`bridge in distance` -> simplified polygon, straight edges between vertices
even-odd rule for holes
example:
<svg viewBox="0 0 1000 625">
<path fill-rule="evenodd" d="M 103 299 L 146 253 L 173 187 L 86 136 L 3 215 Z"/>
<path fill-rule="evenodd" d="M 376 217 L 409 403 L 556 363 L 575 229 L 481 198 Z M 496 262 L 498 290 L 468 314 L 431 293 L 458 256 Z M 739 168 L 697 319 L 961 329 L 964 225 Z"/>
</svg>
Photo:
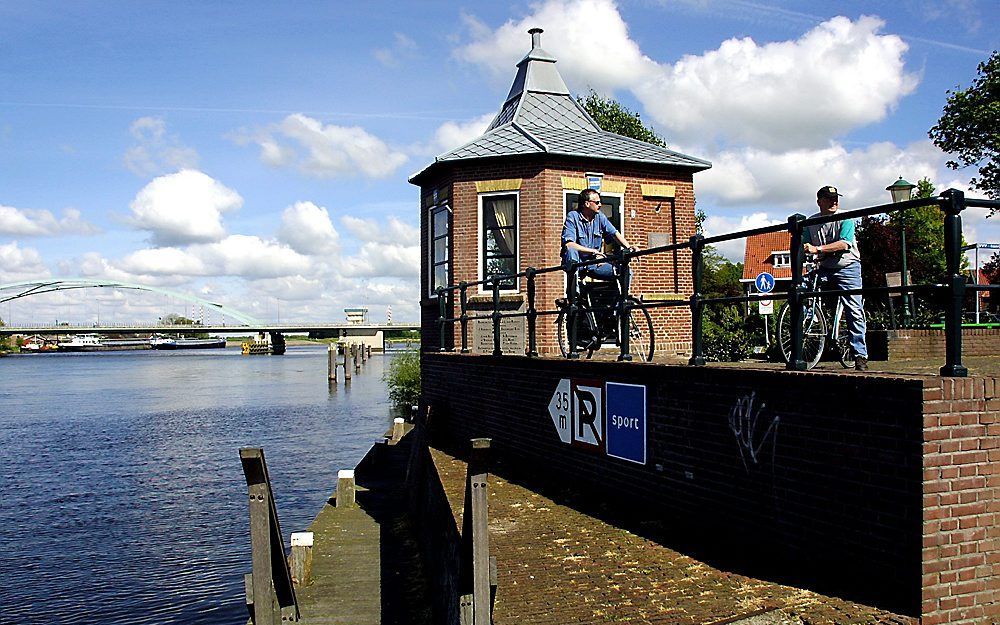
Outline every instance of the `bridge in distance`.
<svg viewBox="0 0 1000 625">
<path fill-rule="evenodd" d="M 0 326 L 0 335 L 52 335 L 59 334 L 66 335 L 92 333 L 123 334 L 221 334 L 278 333 L 282 334 L 316 332 L 337 332 L 342 335 L 366 332 L 398 330 L 418 330 L 420 326 L 415 323 L 369 324 L 339 323 L 305 323 L 299 324 L 211 325 L 185 324 L 172 325 L 152 324 L 92 325 L 88 326 L 74 325 L 24 325 Z"/>
</svg>

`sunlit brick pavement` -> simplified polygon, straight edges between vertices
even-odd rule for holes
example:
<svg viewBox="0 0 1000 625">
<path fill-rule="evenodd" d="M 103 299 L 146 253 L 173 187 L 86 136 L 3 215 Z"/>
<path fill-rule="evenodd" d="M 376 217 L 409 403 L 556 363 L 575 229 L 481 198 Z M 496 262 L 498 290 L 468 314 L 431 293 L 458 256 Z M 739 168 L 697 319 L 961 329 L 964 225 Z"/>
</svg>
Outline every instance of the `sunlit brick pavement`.
<svg viewBox="0 0 1000 625">
<path fill-rule="evenodd" d="M 821 625 L 866 624 L 911 624 L 917 621 L 851 602 L 723 571 L 501 478 L 491 474 L 489 482 L 490 553 L 497 557 L 499 584 L 495 615 L 497 625 L 560 625 L 581 623 L 716 624 L 728 623 L 755 624 L 776 623 Z M 433 449 L 433 456 L 460 528 L 466 464 L 451 456 Z"/>
</svg>

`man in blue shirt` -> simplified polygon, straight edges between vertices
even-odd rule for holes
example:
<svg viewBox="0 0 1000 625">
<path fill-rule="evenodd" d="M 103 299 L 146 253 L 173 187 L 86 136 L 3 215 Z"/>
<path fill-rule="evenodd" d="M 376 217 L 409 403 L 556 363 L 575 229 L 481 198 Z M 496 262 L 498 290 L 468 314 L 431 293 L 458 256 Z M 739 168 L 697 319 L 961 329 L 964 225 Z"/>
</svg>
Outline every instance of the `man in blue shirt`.
<svg viewBox="0 0 1000 625">
<path fill-rule="evenodd" d="M 586 189 L 580 193 L 576 210 L 569 212 L 565 220 L 561 238 L 562 246 L 562 265 L 568 272 L 572 263 L 605 257 L 601 247 L 604 241 L 616 240 L 625 248 L 630 247 L 627 241 L 604 214 L 600 212 L 601 202 L 600 194 L 596 190 Z M 616 276 L 616 266 L 609 262 L 605 262 L 580 268 L 581 273 L 603 280 L 614 280 Z"/>
<path fill-rule="evenodd" d="M 860 256 L 856 241 L 854 220 L 848 219 L 806 227 L 803 231 L 803 248 L 808 253 L 818 255 L 820 276 L 833 290 L 849 290 L 862 288 Z M 850 346 L 855 359 L 855 370 L 868 371 L 868 353 L 866 343 L 866 323 L 861 295 L 843 295 L 844 309 L 850 334 Z M 839 208 L 839 194 L 835 186 L 824 186 L 817 191 L 817 203 L 821 211 L 810 217 L 834 215 Z"/>
</svg>

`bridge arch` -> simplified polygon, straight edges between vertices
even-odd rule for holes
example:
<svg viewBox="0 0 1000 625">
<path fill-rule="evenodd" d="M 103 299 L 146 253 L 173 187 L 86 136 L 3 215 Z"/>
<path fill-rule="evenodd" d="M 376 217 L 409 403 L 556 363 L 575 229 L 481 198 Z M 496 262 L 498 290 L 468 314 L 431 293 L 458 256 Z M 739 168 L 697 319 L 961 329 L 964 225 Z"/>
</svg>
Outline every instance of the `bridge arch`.
<svg viewBox="0 0 1000 625">
<path fill-rule="evenodd" d="M 127 289 L 151 292 L 179 299 L 209 308 L 223 315 L 234 319 L 248 326 L 260 326 L 264 323 L 249 315 L 229 307 L 188 294 L 160 287 L 128 283 L 114 280 L 109 280 L 78 278 L 48 278 L 0 284 L 0 303 L 40 294 L 52 292 L 86 288 L 100 288 Z M 12 295 L 2 295 L 6 291 L 17 291 Z"/>
</svg>

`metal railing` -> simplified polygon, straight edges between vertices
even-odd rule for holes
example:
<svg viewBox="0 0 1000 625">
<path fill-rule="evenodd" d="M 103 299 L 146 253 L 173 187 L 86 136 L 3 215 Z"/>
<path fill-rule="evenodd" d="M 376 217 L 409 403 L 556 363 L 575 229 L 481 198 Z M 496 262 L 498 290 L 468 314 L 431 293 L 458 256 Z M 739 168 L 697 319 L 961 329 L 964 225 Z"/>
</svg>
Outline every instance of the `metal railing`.
<svg viewBox="0 0 1000 625">
<path fill-rule="evenodd" d="M 944 214 L 944 233 L 946 264 L 946 279 L 944 283 L 909 284 L 905 286 L 869 287 L 840 291 L 840 295 L 901 294 L 928 292 L 944 295 L 948 300 L 945 313 L 946 360 L 939 373 L 944 376 L 965 377 L 969 372 L 962 362 L 962 315 L 967 292 L 1000 291 L 1000 285 L 967 285 L 962 271 L 962 236 L 961 213 L 965 208 L 974 207 L 1000 210 L 1000 201 L 967 200 L 961 190 L 949 189 L 936 197 L 916 199 L 808 218 L 800 214 L 791 215 L 785 223 L 707 237 L 697 234 L 687 241 L 634 251 L 621 250 L 610 258 L 593 259 L 572 264 L 570 270 L 575 273 L 579 268 L 610 261 L 620 265 L 618 280 L 622 296 L 618 304 L 620 347 L 619 360 L 630 360 L 628 324 L 630 310 L 640 307 L 646 309 L 687 306 L 691 313 L 692 353 L 688 363 L 694 366 L 704 365 L 702 334 L 702 318 L 705 305 L 747 303 L 760 299 L 755 295 L 720 297 L 704 297 L 701 293 L 703 277 L 703 253 L 706 246 L 756 235 L 784 231 L 790 232 L 791 279 L 785 292 L 769 293 L 771 299 L 788 301 L 790 308 L 791 353 L 786 367 L 791 370 L 806 370 L 806 364 L 802 358 L 802 305 L 805 300 L 824 295 L 807 291 L 803 285 L 803 268 L 805 260 L 802 238 L 804 228 L 830 222 L 911 210 L 936 204 Z M 560 314 L 560 310 L 539 310 L 536 305 L 536 282 L 539 275 L 566 270 L 560 265 L 543 268 L 530 267 L 518 273 L 490 276 L 482 280 L 441 287 L 436 290 L 439 308 L 438 327 L 440 338 L 439 351 L 449 351 L 447 324 L 461 323 L 461 353 L 468 353 L 468 321 L 480 319 L 491 319 L 493 333 L 493 355 L 501 355 L 501 319 L 526 317 L 528 337 L 527 357 L 537 357 L 537 317 Z M 633 259 L 680 250 L 691 250 L 693 292 L 688 301 L 674 300 L 630 304 L 627 299 L 630 279 L 629 264 Z M 501 284 L 522 278 L 527 281 L 527 308 L 522 312 L 500 312 Z M 576 280 L 569 280 L 567 292 L 567 328 L 570 358 L 576 357 L 576 315 L 591 310 L 579 305 Z M 493 309 L 490 314 L 469 315 L 468 289 L 481 285 L 491 288 Z M 453 308 L 455 292 L 459 295 L 459 316 L 448 317 L 448 309 Z"/>
</svg>

